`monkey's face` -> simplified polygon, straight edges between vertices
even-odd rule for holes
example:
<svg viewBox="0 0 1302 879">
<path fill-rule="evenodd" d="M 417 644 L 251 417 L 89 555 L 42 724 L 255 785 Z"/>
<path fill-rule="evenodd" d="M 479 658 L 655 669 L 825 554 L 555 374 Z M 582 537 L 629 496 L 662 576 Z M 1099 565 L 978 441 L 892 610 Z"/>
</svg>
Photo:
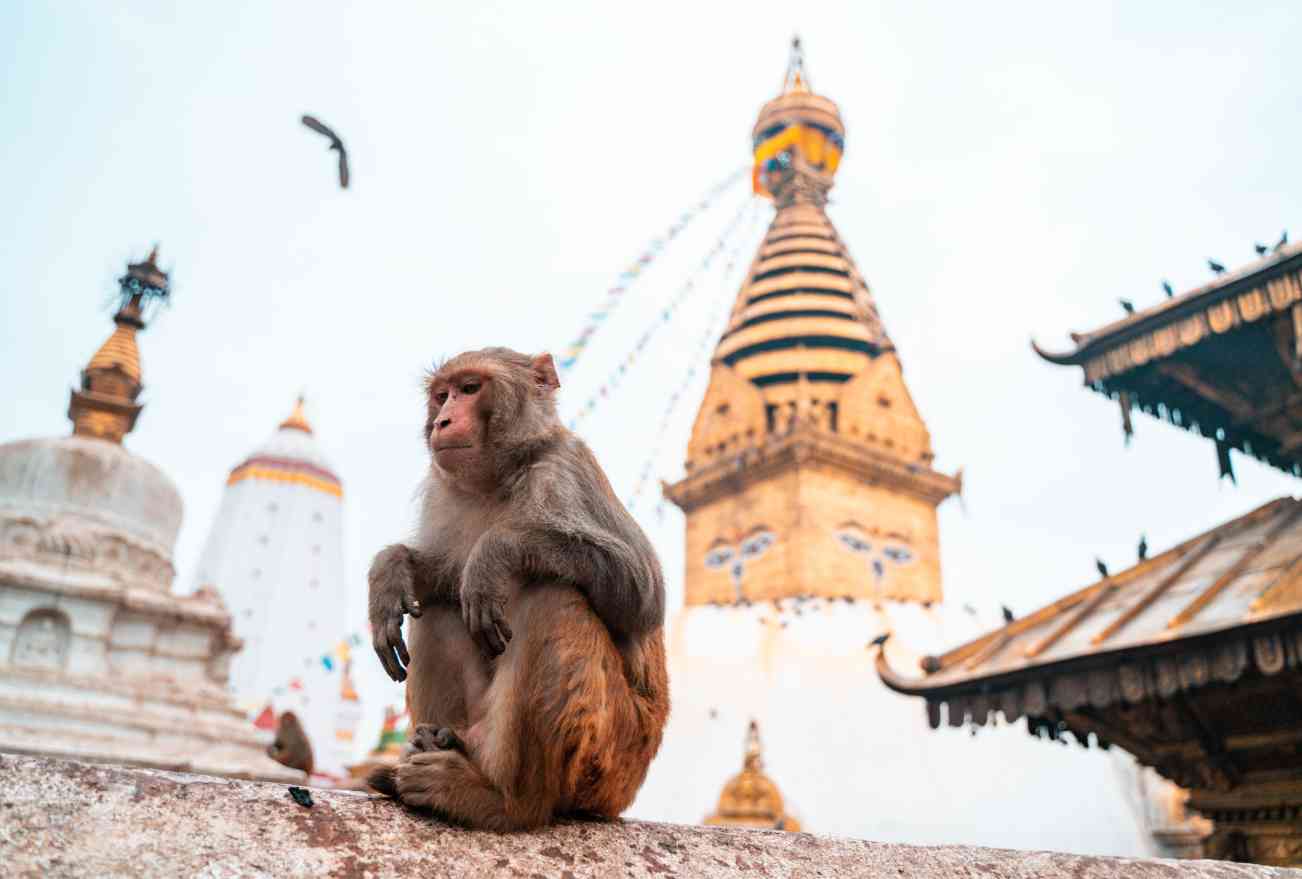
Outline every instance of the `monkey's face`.
<svg viewBox="0 0 1302 879">
<path fill-rule="evenodd" d="M 439 374 L 430 382 L 428 416 L 426 425 L 427 443 L 438 466 L 450 474 L 461 474 L 474 469 L 483 457 L 486 428 L 491 410 L 491 376 L 483 372 L 463 370 L 446 375 Z"/>
</svg>

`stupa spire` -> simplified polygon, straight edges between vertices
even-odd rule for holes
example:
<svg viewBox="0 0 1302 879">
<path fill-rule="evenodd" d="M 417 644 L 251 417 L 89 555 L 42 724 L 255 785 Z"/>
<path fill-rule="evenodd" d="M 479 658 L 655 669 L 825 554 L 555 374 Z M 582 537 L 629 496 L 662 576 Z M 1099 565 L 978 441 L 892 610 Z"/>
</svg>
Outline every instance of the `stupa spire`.
<svg viewBox="0 0 1302 879">
<path fill-rule="evenodd" d="M 143 387 L 141 366 L 136 334 L 146 327 L 146 313 L 152 304 L 166 300 L 170 292 L 168 275 L 157 266 L 158 248 L 156 244 L 144 261 L 128 265 L 126 274 L 119 279 L 120 301 L 118 310 L 113 319 L 117 327 L 91 358 L 81 375 L 81 387 L 71 393 L 68 415 L 73 424 L 73 435 L 92 437 L 119 443 L 132 430 L 143 405 L 136 401 Z"/>
<path fill-rule="evenodd" d="M 282 429 L 291 429 L 298 430 L 310 435 L 314 432 L 306 418 L 305 407 L 305 395 L 301 392 L 297 398 L 295 406 L 290 415 L 278 426 Z"/>
<path fill-rule="evenodd" d="M 792 40 L 788 66 L 783 85 L 783 94 L 794 92 L 809 92 L 809 83 L 808 76 L 805 70 L 803 49 L 799 35 L 795 35 Z"/>
<path fill-rule="evenodd" d="M 754 128 L 754 191 L 775 201 L 776 213 L 737 296 L 728 324 L 714 353 L 710 382 L 688 444 L 685 478 L 666 488 L 666 496 L 688 516 L 686 604 L 769 600 L 808 595 L 934 601 L 941 598 L 936 505 L 959 487 L 957 481 L 932 469 L 931 437 L 911 398 L 894 348 L 868 286 L 824 209 L 844 145 L 844 128 L 836 103 L 809 90 L 803 49 L 798 39 L 793 42 L 782 94 L 763 105 Z"/>
</svg>

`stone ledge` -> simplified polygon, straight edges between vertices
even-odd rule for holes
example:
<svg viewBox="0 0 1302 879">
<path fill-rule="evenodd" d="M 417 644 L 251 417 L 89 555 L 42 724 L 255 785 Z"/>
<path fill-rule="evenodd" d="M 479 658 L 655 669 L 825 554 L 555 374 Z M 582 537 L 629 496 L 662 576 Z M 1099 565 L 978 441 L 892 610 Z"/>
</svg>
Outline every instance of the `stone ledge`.
<svg viewBox="0 0 1302 879">
<path fill-rule="evenodd" d="M 0 863 L 6 876 L 177 876 L 444 877 L 480 876 L 603 877 L 985 877 L 991 879 L 1034 877 L 1302 877 L 1302 871 L 1205 861 L 1131 860 L 954 846 L 920 847 L 790 833 L 635 822 L 569 822 L 536 834 L 502 835 L 462 830 L 405 810 L 391 801 L 354 792 L 313 790 L 314 806 L 307 809 L 291 801 L 285 785 L 0 754 Z"/>
</svg>

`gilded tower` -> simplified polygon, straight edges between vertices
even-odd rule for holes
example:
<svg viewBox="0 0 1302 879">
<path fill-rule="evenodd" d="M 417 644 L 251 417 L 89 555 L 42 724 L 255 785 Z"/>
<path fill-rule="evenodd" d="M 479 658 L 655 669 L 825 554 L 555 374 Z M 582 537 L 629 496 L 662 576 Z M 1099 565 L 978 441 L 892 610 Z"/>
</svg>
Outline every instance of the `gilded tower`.
<svg viewBox="0 0 1302 879">
<path fill-rule="evenodd" d="M 811 91 L 797 39 L 780 96 L 763 105 L 753 131 L 755 192 L 773 200 L 777 212 L 743 283 L 713 359 L 709 384 L 689 441 L 685 479 L 665 488 L 666 496 L 687 514 L 685 603 L 693 605 L 802 596 L 938 601 L 942 597 L 936 506 L 960 487 L 956 479 L 933 470 L 930 434 L 908 391 L 897 354 L 881 320 L 869 288 L 824 210 L 844 146 L 844 128 L 836 103 Z"/>
</svg>

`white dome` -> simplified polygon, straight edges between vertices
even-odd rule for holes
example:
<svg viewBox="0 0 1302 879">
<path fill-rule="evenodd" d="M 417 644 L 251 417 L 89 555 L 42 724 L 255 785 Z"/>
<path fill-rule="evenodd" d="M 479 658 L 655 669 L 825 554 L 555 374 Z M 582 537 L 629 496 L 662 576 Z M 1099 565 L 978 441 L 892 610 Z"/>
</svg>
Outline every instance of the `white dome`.
<svg viewBox="0 0 1302 879">
<path fill-rule="evenodd" d="M 28 516 L 73 517 L 121 532 L 170 562 L 184 507 L 176 486 L 159 468 L 111 441 L 75 436 L 18 441 L 0 445 L 0 510 Z"/>
<path fill-rule="evenodd" d="M 330 466 L 321 453 L 313 435 L 297 428 L 282 426 L 261 446 L 254 451 L 250 458 L 275 459 L 304 464 L 331 473 Z"/>
</svg>

